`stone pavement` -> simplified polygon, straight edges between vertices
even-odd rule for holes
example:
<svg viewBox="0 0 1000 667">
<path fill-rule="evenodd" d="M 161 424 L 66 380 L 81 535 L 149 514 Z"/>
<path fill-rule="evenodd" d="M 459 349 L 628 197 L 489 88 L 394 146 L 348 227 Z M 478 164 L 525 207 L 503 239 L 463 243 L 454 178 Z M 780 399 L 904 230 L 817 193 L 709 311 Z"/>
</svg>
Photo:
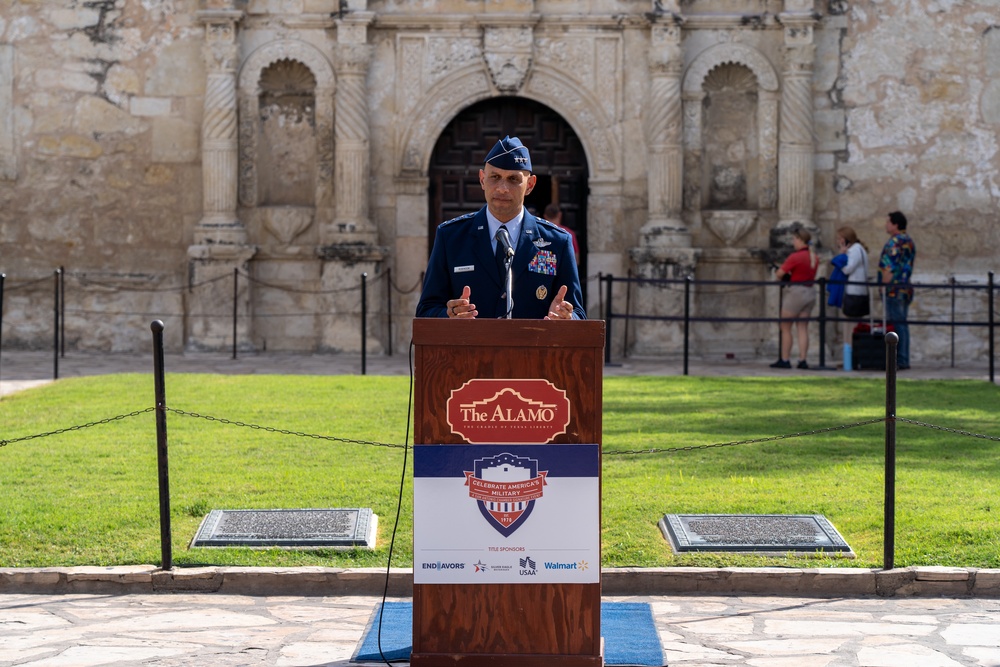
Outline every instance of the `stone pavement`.
<svg viewBox="0 0 1000 667">
<path fill-rule="evenodd" d="M 0 594 L 0 666 L 93 667 L 104 665 L 310 667 L 348 665 L 381 596 L 304 597 L 209 594 L 150 594 L 104 595 L 71 593 L 62 595 Z M 667 596 L 605 597 L 609 600 L 645 601 L 651 603 L 668 665 L 672 667 L 744 666 L 755 667 L 950 667 L 1000 665 L 1000 600 L 972 598 L 876 598 L 671 595 Z"/>
<path fill-rule="evenodd" d="M 380 598 L 384 571 L 322 572 L 322 568 L 292 568 L 276 571 L 263 568 L 209 568 L 163 572 L 149 565 L 127 568 L 0 569 L 0 666 L 85 667 L 102 665 L 209 666 L 347 666 Z M 667 660 L 672 667 L 744 666 L 753 667 L 1000 667 L 1000 571 L 950 568 L 911 568 L 889 571 L 849 570 L 666 568 L 662 570 L 605 570 L 605 599 L 651 602 Z M 356 355 L 267 354 L 230 356 L 218 354 L 166 355 L 165 369 L 170 372 L 360 374 L 362 360 Z M 51 353 L 5 351 L 0 359 L 0 394 L 51 381 L 55 365 Z M 59 360 L 60 378 L 119 372 L 152 373 L 152 356 L 72 353 Z M 825 371 L 778 371 L 761 361 L 690 364 L 690 375 L 790 375 Z M 681 374 L 681 361 L 632 359 L 605 368 L 605 375 Z M 900 377 L 989 379 L 984 368 L 915 368 Z M 367 359 L 367 374 L 409 374 L 406 354 Z M 407 594 L 408 571 L 395 572 L 389 592 L 395 600 Z M 854 372 L 851 377 L 881 378 L 882 373 Z"/>
</svg>

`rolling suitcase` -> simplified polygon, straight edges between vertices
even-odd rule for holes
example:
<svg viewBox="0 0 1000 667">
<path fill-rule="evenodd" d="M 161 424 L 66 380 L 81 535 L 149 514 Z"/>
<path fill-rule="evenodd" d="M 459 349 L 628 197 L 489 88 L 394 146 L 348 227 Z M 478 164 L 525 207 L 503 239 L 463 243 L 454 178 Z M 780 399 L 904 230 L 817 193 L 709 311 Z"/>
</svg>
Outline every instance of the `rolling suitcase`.
<svg viewBox="0 0 1000 667">
<path fill-rule="evenodd" d="M 886 358 L 885 339 L 886 332 L 892 330 L 891 324 L 887 327 L 885 320 L 884 299 L 882 306 L 882 321 L 881 326 L 875 325 L 871 314 L 869 314 L 869 322 L 861 322 L 854 328 L 852 336 L 852 366 L 854 370 L 873 370 L 884 371 Z M 881 300 L 883 294 L 882 289 L 878 289 Z"/>
</svg>

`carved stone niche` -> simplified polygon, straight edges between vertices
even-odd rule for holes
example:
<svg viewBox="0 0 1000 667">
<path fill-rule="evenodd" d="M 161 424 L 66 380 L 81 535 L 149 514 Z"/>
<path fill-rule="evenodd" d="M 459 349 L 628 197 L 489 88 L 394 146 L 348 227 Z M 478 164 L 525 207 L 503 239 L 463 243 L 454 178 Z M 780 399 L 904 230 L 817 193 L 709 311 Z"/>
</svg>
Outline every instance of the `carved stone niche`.
<svg viewBox="0 0 1000 667">
<path fill-rule="evenodd" d="M 317 154 L 316 145 L 316 79 L 302 63 L 290 60 L 281 60 L 267 67 L 261 74 L 258 113 L 258 196 L 260 206 L 312 206 L 315 201 L 315 189 Z"/>
<path fill-rule="evenodd" d="M 704 81 L 703 118 L 703 172 L 702 176 L 703 210 L 745 210 L 758 203 L 759 176 L 758 101 L 756 76 L 746 66 L 731 64 L 724 64 L 711 71 Z"/>
<path fill-rule="evenodd" d="M 707 49 L 692 62 L 683 79 L 684 157 L 684 207 L 689 212 L 756 210 L 762 212 L 774 210 L 777 204 L 778 102 L 778 77 L 774 68 L 763 54 L 747 45 L 726 42 Z"/>
<path fill-rule="evenodd" d="M 308 67 L 295 59 L 285 58 L 272 62 L 260 72 L 254 127 L 253 173 L 255 181 L 256 206 L 249 212 L 251 236 L 270 253 L 291 254 L 305 252 L 302 246 L 314 246 L 317 240 L 313 226 L 316 216 L 316 200 L 319 159 L 316 114 L 316 78 Z"/>
<path fill-rule="evenodd" d="M 264 44 L 249 54 L 241 65 L 238 80 L 239 110 L 239 188 L 240 218 L 246 222 L 249 236 L 265 255 L 313 255 L 316 245 L 320 243 L 320 223 L 332 219 L 333 107 L 334 74 L 328 59 L 313 46 L 293 40 L 280 40 Z"/>
</svg>

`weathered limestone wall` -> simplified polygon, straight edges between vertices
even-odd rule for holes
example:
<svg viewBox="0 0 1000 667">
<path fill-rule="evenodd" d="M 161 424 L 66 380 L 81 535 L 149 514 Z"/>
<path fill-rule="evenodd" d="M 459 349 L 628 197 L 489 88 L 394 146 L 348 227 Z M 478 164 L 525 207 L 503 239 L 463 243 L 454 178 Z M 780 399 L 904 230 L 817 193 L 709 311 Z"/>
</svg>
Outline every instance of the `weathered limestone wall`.
<svg viewBox="0 0 1000 667">
<path fill-rule="evenodd" d="M 206 307 L 227 316 L 232 285 L 221 278 L 203 293 L 186 289 L 194 279 L 244 266 L 258 282 L 240 285 L 241 341 L 248 347 L 303 350 L 357 349 L 357 292 L 337 291 L 390 268 L 398 290 L 414 288 L 427 259 L 427 167 L 435 141 L 452 117 L 474 102 L 504 94 L 533 99 L 559 112 L 579 136 L 590 162 L 587 247 L 590 274 L 636 275 L 765 280 L 774 229 L 794 214 L 815 227 L 827 252 L 840 225 L 851 224 L 877 258 L 887 210 L 906 211 L 918 247 L 917 282 L 983 281 L 998 265 L 1000 194 L 1000 7 L 997 0 L 849 2 L 702 0 L 686 2 L 531 0 L 348 1 L 318 0 L 104 0 L 86 3 L 6 3 L 0 11 L 0 272 L 7 273 L 3 343 L 39 347 L 51 344 L 52 270 L 67 267 L 67 343 L 87 349 L 138 350 L 148 347 L 150 319 L 163 318 L 171 348 L 228 346 L 229 325 L 203 318 Z M 203 169 L 206 103 L 205 12 L 234 13 L 240 123 L 239 245 L 226 252 L 213 245 Z M 281 71 L 295 72 L 307 94 L 300 97 L 317 149 L 283 158 L 280 144 L 246 142 L 255 125 L 258 74 L 246 62 L 279 72 L 267 83 L 280 95 Z M 695 334 L 696 355 L 772 355 L 777 341 L 774 325 L 701 326 Z M 769 316 L 777 312 L 776 290 L 718 294 L 704 288 L 698 295 L 702 315 Z M 633 328 L 629 342 L 632 353 L 677 354 L 678 327 L 648 322 Z M 913 359 L 947 360 L 952 345 L 949 329 L 913 328 Z M 911 319 L 945 319 L 951 314 L 950 294 L 923 290 L 911 310 Z M 417 292 L 394 296 L 394 348 L 404 349 Z M 648 290 L 630 296 L 656 313 L 677 312 L 677 291 Z M 285 164 L 303 168 L 294 193 L 270 192 L 258 202 L 253 186 L 277 187 L 293 175 L 268 171 Z M 967 357 L 985 352 L 984 331 L 959 330 L 957 342 Z M 981 296 L 958 295 L 956 315 L 982 318 L 985 308 Z M 378 280 L 368 302 L 384 312 L 386 280 Z M 742 113 L 754 135 L 743 141 L 733 127 Z M 379 324 L 367 349 L 386 346 Z M 705 146 L 698 142 L 705 127 L 716 132 Z M 590 310 L 603 297 L 592 282 Z M 811 212 L 797 210 L 811 196 Z"/>
<path fill-rule="evenodd" d="M 204 78 L 201 53 L 201 26 L 194 22 L 195 1 L 133 3 L 126 0 L 105 0 L 93 3 L 4 3 L 0 27 L 0 229 L 0 271 L 7 273 L 8 298 L 5 307 L 5 344 L 46 345 L 18 322 L 44 320 L 43 328 L 50 328 L 52 291 L 48 281 L 36 287 L 15 288 L 63 266 L 109 286 L 146 289 L 156 284 L 178 284 L 185 273 L 185 254 L 193 224 L 201 215 L 201 181 L 199 139 Z M 92 329 L 84 338 L 74 329 L 78 317 L 67 312 L 67 342 L 113 350 L 138 349 L 149 341 L 148 316 L 99 316 L 102 311 L 117 313 L 181 313 L 181 290 L 154 296 L 131 290 L 103 300 L 100 291 L 73 306 L 98 313 L 85 318 Z M 179 323 L 165 334 L 175 347 L 180 340 Z"/>
<path fill-rule="evenodd" d="M 1000 43 L 1000 5 L 992 0 L 962 3 L 892 1 L 884 3 L 851 3 L 844 15 L 826 20 L 830 29 L 821 49 L 832 54 L 841 49 L 839 72 L 825 66 L 814 82 L 819 144 L 835 149 L 821 159 L 832 160 L 835 169 L 827 175 L 817 170 L 817 209 L 825 242 L 830 243 L 839 225 L 852 225 L 876 260 L 885 240 L 884 213 L 898 209 L 905 213 L 918 251 L 914 281 L 927 284 L 985 284 L 988 272 L 1000 269 Z M 911 327 L 911 354 L 918 360 L 947 361 L 955 348 L 959 360 L 985 359 L 988 347 L 984 329 L 958 328 L 953 341 L 949 327 Z M 910 320 L 947 320 L 952 313 L 951 292 L 944 290 L 918 290 L 910 312 Z M 955 309 L 959 319 L 983 321 L 987 313 L 986 293 L 957 291 Z"/>
<path fill-rule="evenodd" d="M 843 37 L 842 68 L 833 92 L 846 115 L 846 155 L 839 162 L 830 203 L 841 222 L 854 224 L 870 247 L 880 247 L 885 237 L 880 224 L 885 210 L 901 209 L 910 217 L 911 231 L 918 244 L 918 278 L 925 281 L 932 277 L 997 269 L 1000 202 L 1000 5 L 989 1 L 967 3 L 909 2 L 860 3 L 851 7 Z"/>
</svg>

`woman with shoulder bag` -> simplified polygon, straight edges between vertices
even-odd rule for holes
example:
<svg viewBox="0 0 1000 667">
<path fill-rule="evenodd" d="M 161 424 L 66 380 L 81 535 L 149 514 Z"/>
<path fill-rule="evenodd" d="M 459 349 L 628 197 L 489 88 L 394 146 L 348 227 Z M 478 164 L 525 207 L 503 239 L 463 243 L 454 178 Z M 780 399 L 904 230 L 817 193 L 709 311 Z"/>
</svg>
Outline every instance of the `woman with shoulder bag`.
<svg viewBox="0 0 1000 667">
<path fill-rule="evenodd" d="M 837 229 L 837 240 L 840 252 L 846 255 L 846 262 L 841 269 L 846 278 L 842 307 L 842 312 L 845 318 L 859 319 L 868 316 L 870 312 L 870 298 L 868 284 L 868 260 L 866 248 L 859 240 L 854 229 L 848 225 Z M 856 322 L 845 322 L 843 335 L 844 345 L 844 370 L 851 370 L 851 334 Z"/>
</svg>

